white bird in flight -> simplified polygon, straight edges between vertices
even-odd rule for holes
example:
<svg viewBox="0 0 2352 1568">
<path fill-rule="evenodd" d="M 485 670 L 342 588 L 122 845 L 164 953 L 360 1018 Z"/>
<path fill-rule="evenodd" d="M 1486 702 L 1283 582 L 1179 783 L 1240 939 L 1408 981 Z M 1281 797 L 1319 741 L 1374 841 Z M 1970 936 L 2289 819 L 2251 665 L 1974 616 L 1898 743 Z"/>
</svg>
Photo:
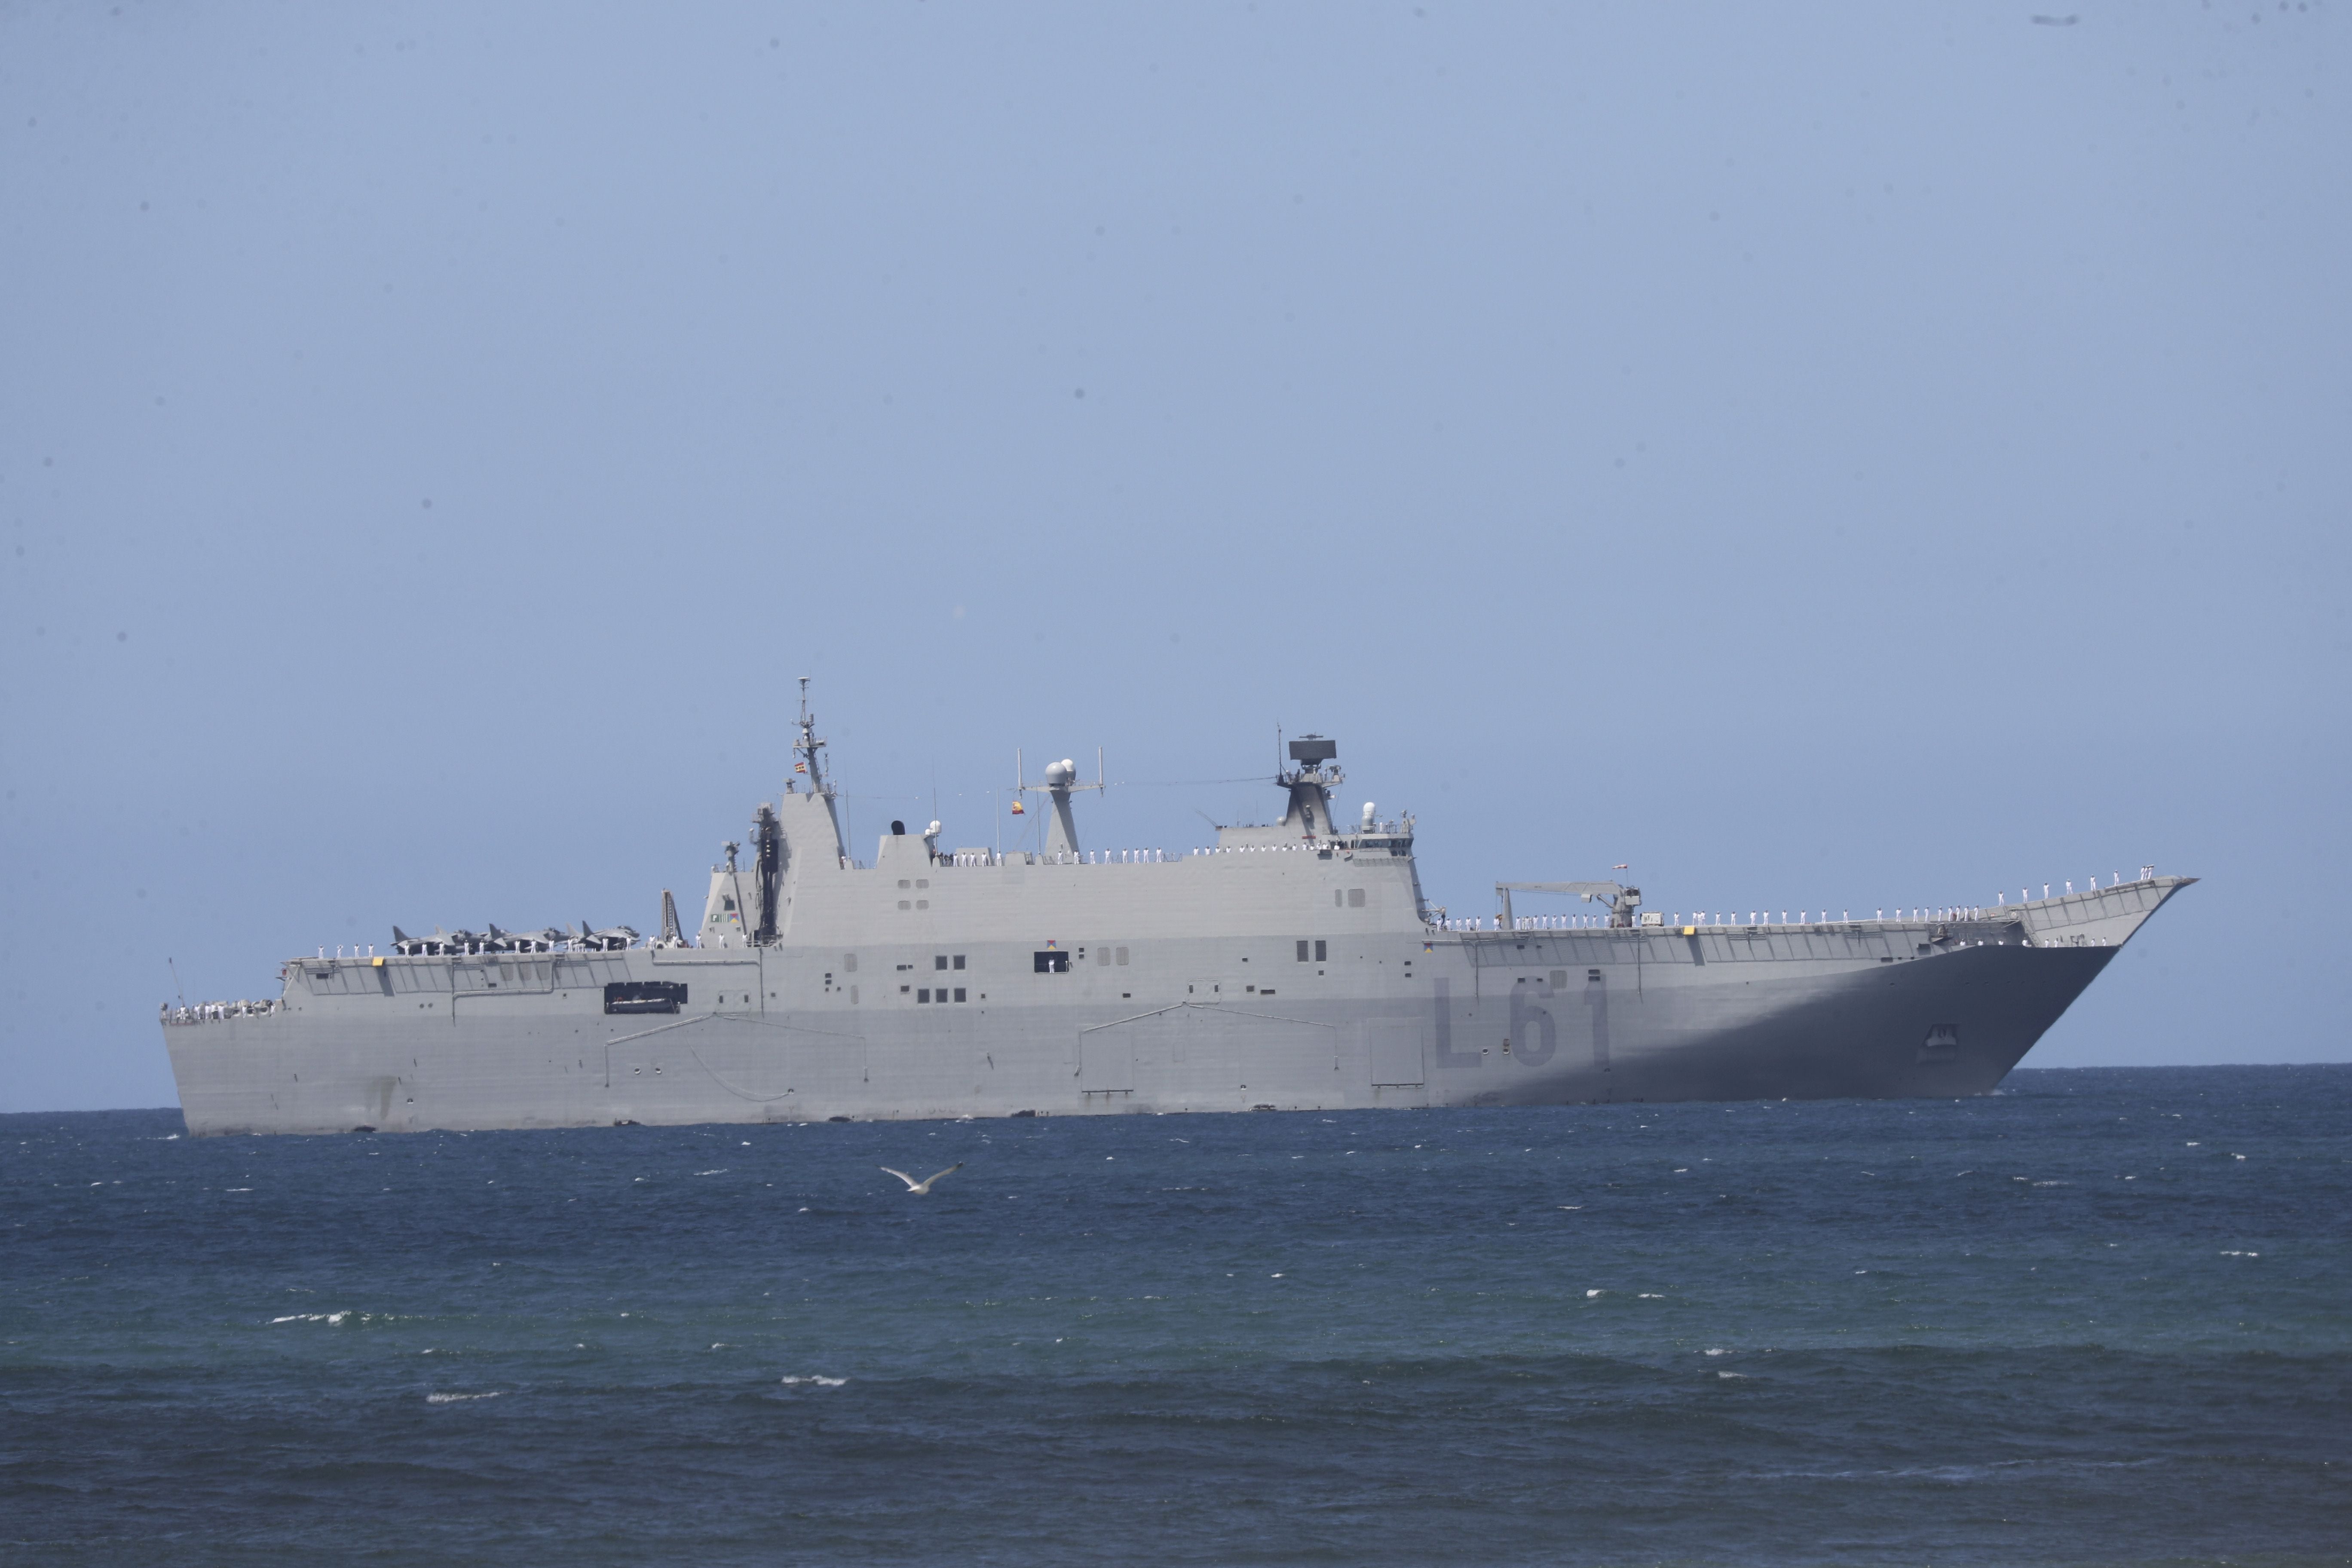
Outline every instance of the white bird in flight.
<svg viewBox="0 0 2352 1568">
<path fill-rule="evenodd" d="M 928 1195 L 934 1183 L 961 1167 L 962 1163 L 959 1162 L 919 1182 L 906 1173 L 888 1167 L 878 1167 L 883 1171 L 897 1177 L 906 1184 L 910 1195 Z"/>
</svg>

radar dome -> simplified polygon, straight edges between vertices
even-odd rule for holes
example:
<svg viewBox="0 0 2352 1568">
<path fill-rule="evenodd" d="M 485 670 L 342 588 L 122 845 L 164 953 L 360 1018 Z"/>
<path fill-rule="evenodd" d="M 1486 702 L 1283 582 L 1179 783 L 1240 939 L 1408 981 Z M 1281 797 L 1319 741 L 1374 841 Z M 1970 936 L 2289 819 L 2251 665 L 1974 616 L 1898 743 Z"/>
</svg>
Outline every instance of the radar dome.
<svg viewBox="0 0 2352 1568">
<path fill-rule="evenodd" d="M 1069 758 L 1048 765 L 1045 773 L 1045 783 L 1051 787 L 1066 786 L 1075 780 L 1076 772 L 1074 761 Z"/>
</svg>

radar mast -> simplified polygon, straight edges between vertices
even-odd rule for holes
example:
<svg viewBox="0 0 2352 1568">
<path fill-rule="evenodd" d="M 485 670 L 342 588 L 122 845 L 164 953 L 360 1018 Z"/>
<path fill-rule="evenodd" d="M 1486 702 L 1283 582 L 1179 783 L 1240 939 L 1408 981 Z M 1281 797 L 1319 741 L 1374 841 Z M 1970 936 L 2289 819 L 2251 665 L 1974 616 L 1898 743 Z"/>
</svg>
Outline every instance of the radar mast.
<svg viewBox="0 0 2352 1568">
<path fill-rule="evenodd" d="M 1015 798 L 1025 793 L 1043 793 L 1048 796 L 1053 810 L 1046 829 L 1045 849 L 1047 854 L 1077 858 L 1081 853 L 1071 807 L 1072 794 L 1106 789 L 1101 748 L 1097 749 L 1097 780 L 1091 784 L 1079 782 L 1076 760 L 1066 758 L 1046 766 L 1043 784 L 1026 784 L 1020 751 L 1016 748 L 1016 773 Z"/>
<path fill-rule="evenodd" d="M 1282 826 L 1309 842 L 1335 837 L 1329 812 L 1329 791 L 1345 781 L 1344 773 L 1337 762 L 1337 742 L 1312 732 L 1288 742 L 1287 751 L 1292 768 L 1278 772 L 1274 782 L 1290 794 Z"/>
<path fill-rule="evenodd" d="M 831 803 L 835 794 L 823 774 L 820 752 L 828 742 L 814 735 L 814 719 L 809 708 L 807 692 L 810 678 L 801 676 L 798 679 L 801 691 L 798 735 L 793 749 L 803 760 L 798 771 L 806 773 L 813 793 Z"/>
<path fill-rule="evenodd" d="M 851 866 L 842 834 L 835 788 L 824 773 L 821 752 L 828 742 L 814 734 L 814 721 L 809 707 L 807 689 L 810 678 L 800 677 L 801 694 L 797 737 L 792 748 L 800 759 L 794 765 L 794 775 L 805 775 L 810 784 L 809 795 L 822 802 L 833 834 L 830 852 L 842 869 Z M 788 797 L 796 794 L 795 778 L 787 778 L 785 788 Z M 797 821 L 802 808 L 788 802 L 793 820 Z"/>
</svg>

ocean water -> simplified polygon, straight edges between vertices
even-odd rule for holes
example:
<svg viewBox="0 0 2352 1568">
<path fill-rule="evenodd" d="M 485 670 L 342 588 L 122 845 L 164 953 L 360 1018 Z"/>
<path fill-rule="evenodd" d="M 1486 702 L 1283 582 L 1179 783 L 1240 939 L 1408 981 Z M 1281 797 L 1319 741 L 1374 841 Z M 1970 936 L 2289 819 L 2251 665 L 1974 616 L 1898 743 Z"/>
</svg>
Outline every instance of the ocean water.
<svg viewBox="0 0 2352 1568">
<path fill-rule="evenodd" d="M 1736 1104 L 187 1140 L 173 1111 L 0 1117 L 0 1560 L 34 1563 L 2337 1563 L 2352 1561 L 2352 1067 L 2019 1072 L 1999 1095 L 1954 1102 Z M 924 1173 L 963 1163 L 920 1198 L 877 1167 Z"/>
</svg>

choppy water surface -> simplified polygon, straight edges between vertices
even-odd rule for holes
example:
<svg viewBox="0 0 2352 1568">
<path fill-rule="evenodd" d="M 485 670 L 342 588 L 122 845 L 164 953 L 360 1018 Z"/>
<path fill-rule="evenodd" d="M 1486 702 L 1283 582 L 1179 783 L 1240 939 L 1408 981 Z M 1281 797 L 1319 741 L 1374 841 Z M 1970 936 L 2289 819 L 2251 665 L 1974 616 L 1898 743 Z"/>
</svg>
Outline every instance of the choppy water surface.
<svg viewBox="0 0 2352 1568">
<path fill-rule="evenodd" d="M 1957 1102 L 1707 1105 L 213 1140 L 179 1139 L 176 1111 L 0 1117 L 0 1557 L 42 1562 L 706 1563 L 2343 1563 L 2352 1531 L 2352 1068 L 2021 1072 L 2000 1096 Z M 879 1164 L 925 1173 L 963 1161 L 929 1197 L 909 1197 Z"/>
</svg>

